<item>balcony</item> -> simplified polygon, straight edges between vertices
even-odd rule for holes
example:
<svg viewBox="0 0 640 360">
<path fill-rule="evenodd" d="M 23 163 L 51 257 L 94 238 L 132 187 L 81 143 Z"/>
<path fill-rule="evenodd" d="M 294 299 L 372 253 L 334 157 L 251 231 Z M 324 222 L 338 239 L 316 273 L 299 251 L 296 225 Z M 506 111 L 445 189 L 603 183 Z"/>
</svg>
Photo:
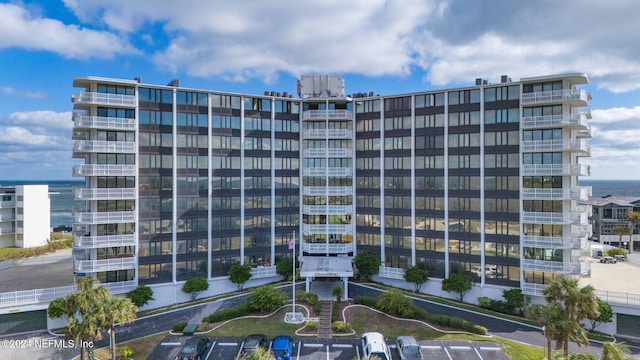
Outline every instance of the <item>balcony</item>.
<svg viewBox="0 0 640 360">
<path fill-rule="evenodd" d="M 521 105 L 530 105 L 552 103 L 562 103 L 567 102 L 572 104 L 575 106 L 586 106 L 589 100 L 591 100 L 591 93 L 588 92 L 582 89 L 565 89 L 561 90 L 557 90 L 527 93 L 523 93 L 521 97 Z"/>
<path fill-rule="evenodd" d="M 74 259 L 73 264 L 74 272 L 94 272 L 111 271 L 131 269 L 135 269 L 136 265 L 136 261 L 135 257 L 127 257 L 123 258 L 110 259 L 96 260 L 80 260 Z"/>
<path fill-rule="evenodd" d="M 586 154 L 583 156 L 590 156 L 590 148 L 584 140 L 559 139 L 557 140 L 544 140 L 522 141 L 522 151 L 527 152 L 542 152 L 561 151 L 576 152 Z"/>
<path fill-rule="evenodd" d="M 353 253 L 355 250 L 355 242 L 347 243 L 314 243 L 302 242 L 302 252 L 310 254 L 344 254 Z"/>
<path fill-rule="evenodd" d="M 537 116 L 523 117 L 521 120 L 521 125 L 523 129 L 550 128 L 565 127 L 581 129 L 587 129 L 587 121 L 590 117 L 590 113 L 581 112 L 583 113 L 570 114 Z"/>
<path fill-rule="evenodd" d="M 542 296 L 543 295 L 543 291 L 546 287 L 546 285 L 544 284 L 530 283 L 522 282 L 522 293 L 526 295 L 538 296 Z"/>
<path fill-rule="evenodd" d="M 119 130 L 129 130 L 134 131 L 136 126 L 135 119 L 123 118 L 92 116 L 86 116 L 77 114 L 73 114 L 74 129 L 96 129 Z"/>
<path fill-rule="evenodd" d="M 0 201 L 0 209 L 5 208 L 15 208 L 16 206 L 16 202 L 13 200 L 9 201 Z"/>
<path fill-rule="evenodd" d="M 5 228 L 1 227 L 0 228 L 0 235 L 6 235 L 15 234 L 16 232 L 15 228 L 13 226 Z"/>
<path fill-rule="evenodd" d="M 344 177 L 353 175 L 353 168 L 351 167 L 346 168 L 334 167 L 316 167 L 312 168 L 303 168 L 303 176 L 315 176 L 313 177 L 327 176 Z"/>
<path fill-rule="evenodd" d="M 304 224 L 302 229 L 304 235 L 311 234 L 325 234 L 329 233 L 342 234 L 353 234 L 353 225 L 349 224 L 350 225 L 336 224 Z"/>
<path fill-rule="evenodd" d="M 576 211 L 577 212 L 565 213 L 543 212 L 521 212 L 521 221 L 525 223 L 546 224 L 567 224 L 584 225 L 588 224 L 588 213 Z"/>
<path fill-rule="evenodd" d="M 98 153 L 135 153 L 136 149 L 136 142 L 103 141 L 97 140 L 88 140 L 84 141 L 75 141 L 73 149 L 74 153 Z"/>
<path fill-rule="evenodd" d="M 339 109 L 341 110 L 308 110 L 303 112 L 303 120 L 338 120 L 342 119 L 349 120 L 353 119 L 353 114 L 351 110 Z"/>
<path fill-rule="evenodd" d="M 0 213 L 0 222 L 16 221 L 16 217 L 14 213 L 12 212 L 8 212 L 6 213 Z"/>
<path fill-rule="evenodd" d="M 577 139 L 591 139 L 592 137 L 591 130 L 591 126 L 589 126 L 585 129 L 579 129 L 575 131 L 575 135 Z"/>
<path fill-rule="evenodd" d="M 112 94 L 92 92 L 83 92 L 72 95 L 72 102 L 75 106 L 102 105 L 135 108 L 137 105 L 137 101 L 135 96 L 131 95 Z"/>
<path fill-rule="evenodd" d="M 132 246 L 136 246 L 136 241 L 135 234 L 124 234 L 122 235 L 115 235 L 93 236 L 75 236 L 74 241 L 74 246 L 80 248 L 94 248 L 109 247 Z"/>
<path fill-rule="evenodd" d="M 336 187 L 331 186 L 327 187 L 323 186 L 303 186 L 303 195 L 310 196 L 330 196 L 351 195 L 353 194 L 352 187 L 344 186 L 334 186 Z"/>
<path fill-rule="evenodd" d="M 591 186 L 577 186 L 569 189 L 555 188 L 525 188 L 521 190 L 522 198 L 526 200 L 585 200 L 591 196 Z"/>
<path fill-rule="evenodd" d="M 73 189 L 74 195 L 75 200 L 112 200 L 131 199 L 135 199 L 136 193 L 136 188 L 88 188 L 74 187 Z"/>
<path fill-rule="evenodd" d="M 113 212 L 74 212 L 74 222 L 81 224 L 103 224 L 124 223 L 135 222 L 136 215 L 136 211 L 115 211 Z"/>
<path fill-rule="evenodd" d="M 82 164 L 80 165 L 75 165 L 73 168 L 73 177 L 83 176 L 136 176 L 136 165 L 126 165 L 104 164 Z"/>
<path fill-rule="evenodd" d="M 303 214 L 312 215 L 322 215 L 329 214 L 336 215 L 353 214 L 353 205 L 304 205 L 302 211 Z"/>
<path fill-rule="evenodd" d="M 564 175 L 569 176 L 590 176 L 590 166 L 585 164 L 525 164 L 521 166 L 521 175 L 526 176 L 544 175 L 553 176 L 560 176 Z"/>
<path fill-rule="evenodd" d="M 556 236 L 525 235 L 524 235 L 522 238 L 524 247 L 542 248 L 549 249 L 584 249 L 587 245 L 587 236 L 579 237 L 574 237 L 574 234 L 570 237 Z"/>
<path fill-rule="evenodd" d="M 352 134 L 353 134 L 352 130 L 342 129 L 310 129 L 304 130 L 302 132 L 303 139 L 351 139 L 353 138 Z"/>
<path fill-rule="evenodd" d="M 558 273 L 571 274 L 572 268 L 570 264 L 565 264 L 560 261 L 532 260 L 534 259 L 522 259 L 522 269 L 525 270 L 538 271 Z"/>
<path fill-rule="evenodd" d="M 303 157 L 308 158 L 320 158 L 324 157 L 337 158 L 349 158 L 353 157 L 353 153 L 354 153 L 353 149 L 339 148 L 314 148 L 310 149 L 304 149 L 302 152 Z"/>
</svg>

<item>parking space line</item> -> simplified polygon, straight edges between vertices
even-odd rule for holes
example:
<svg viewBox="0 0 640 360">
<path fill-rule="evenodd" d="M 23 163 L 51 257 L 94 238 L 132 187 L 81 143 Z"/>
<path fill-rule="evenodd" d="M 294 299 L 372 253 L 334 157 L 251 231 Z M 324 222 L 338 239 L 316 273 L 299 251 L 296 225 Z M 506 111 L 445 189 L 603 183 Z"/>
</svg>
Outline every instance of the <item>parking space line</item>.
<svg viewBox="0 0 640 360">
<path fill-rule="evenodd" d="M 329 344 L 327 344 L 326 347 L 326 358 L 327 360 L 331 360 L 330 357 L 330 353 Z"/>
<path fill-rule="evenodd" d="M 179 342 L 161 342 L 160 345 L 163 346 L 179 346 L 182 344 Z"/>
<path fill-rule="evenodd" d="M 301 346 L 308 347 L 312 347 L 316 348 L 321 347 L 324 345 L 322 344 L 317 343 L 308 344 L 306 343 Z"/>
<path fill-rule="evenodd" d="M 421 345 L 420 347 L 424 349 L 440 349 L 443 347 L 436 345 Z"/>
<path fill-rule="evenodd" d="M 332 347 L 339 348 L 353 348 L 353 345 L 349 344 L 331 344 Z"/>
<path fill-rule="evenodd" d="M 450 349 L 455 350 L 469 350 L 472 348 L 468 346 L 449 346 Z"/>
<path fill-rule="evenodd" d="M 301 341 L 299 341 L 298 344 L 298 346 L 296 358 L 297 359 L 299 360 L 300 358 L 300 354 L 302 346 L 301 345 Z"/>
<path fill-rule="evenodd" d="M 447 355 L 450 360 L 453 360 L 449 352 L 448 351 L 446 346 L 443 347 Z"/>
<path fill-rule="evenodd" d="M 480 354 L 477 348 L 474 347 L 474 349 L 476 353 L 480 359 L 480 360 L 484 360 Z"/>
<path fill-rule="evenodd" d="M 499 347 L 479 347 L 480 350 L 486 350 L 495 351 L 499 351 L 502 349 Z"/>
<path fill-rule="evenodd" d="M 356 350 L 357 358 L 359 360 L 361 359 L 359 352 L 359 346 L 356 346 Z"/>
<path fill-rule="evenodd" d="M 205 360 L 209 359 L 210 356 L 216 344 L 216 340 L 215 342 L 214 340 L 210 347 L 208 352 L 207 353 L 205 357 Z"/>
<path fill-rule="evenodd" d="M 237 343 L 221 343 L 223 342 L 217 344 L 220 346 L 236 346 L 239 344 Z"/>
</svg>

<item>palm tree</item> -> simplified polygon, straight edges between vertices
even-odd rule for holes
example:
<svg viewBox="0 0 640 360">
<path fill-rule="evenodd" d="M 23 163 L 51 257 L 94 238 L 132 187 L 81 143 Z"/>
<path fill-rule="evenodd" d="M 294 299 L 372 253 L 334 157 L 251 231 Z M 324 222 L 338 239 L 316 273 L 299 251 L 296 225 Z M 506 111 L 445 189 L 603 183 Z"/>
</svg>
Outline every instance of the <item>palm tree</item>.
<svg viewBox="0 0 640 360">
<path fill-rule="evenodd" d="M 581 288 L 579 286 L 578 279 L 573 279 L 562 276 L 558 276 L 553 278 L 549 284 L 543 291 L 548 306 L 558 306 L 563 310 L 555 320 L 554 329 L 556 344 L 556 349 L 562 349 L 565 355 L 568 354 L 568 346 L 570 341 L 578 343 L 580 345 L 587 345 L 588 341 L 586 337 L 585 329 L 581 326 L 581 322 L 587 318 L 597 316 L 599 312 L 597 300 L 593 287 L 589 285 Z"/>
<path fill-rule="evenodd" d="M 627 217 L 629 221 L 631 230 L 630 233 L 631 235 L 629 244 L 629 252 L 630 252 L 634 251 L 633 242 L 633 235 L 635 227 L 636 224 L 640 224 L 640 212 L 637 212 L 631 211 L 627 213 Z"/>
<path fill-rule="evenodd" d="M 631 231 L 629 227 L 622 225 L 614 225 L 611 231 L 614 235 L 619 235 L 619 248 L 622 248 L 622 236 L 631 234 Z"/>
<path fill-rule="evenodd" d="M 543 328 L 546 343 L 545 348 L 547 352 L 546 359 L 552 359 L 552 341 L 557 335 L 557 325 L 562 313 L 562 308 L 557 304 L 546 306 L 538 304 L 534 304 L 525 309 L 525 317 L 532 320 Z"/>
<path fill-rule="evenodd" d="M 600 359 L 603 360 L 626 360 L 631 359 L 630 354 L 630 350 L 626 344 L 623 343 L 605 342 L 604 341 Z"/>
<path fill-rule="evenodd" d="M 110 345 L 111 359 L 116 359 L 116 343 L 115 338 L 116 328 L 116 324 L 120 324 L 129 323 L 136 319 L 137 307 L 129 298 L 123 297 L 115 297 L 110 299 L 105 303 L 103 305 L 100 313 L 101 315 L 101 328 L 104 330 L 108 330 L 110 335 Z"/>
</svg>

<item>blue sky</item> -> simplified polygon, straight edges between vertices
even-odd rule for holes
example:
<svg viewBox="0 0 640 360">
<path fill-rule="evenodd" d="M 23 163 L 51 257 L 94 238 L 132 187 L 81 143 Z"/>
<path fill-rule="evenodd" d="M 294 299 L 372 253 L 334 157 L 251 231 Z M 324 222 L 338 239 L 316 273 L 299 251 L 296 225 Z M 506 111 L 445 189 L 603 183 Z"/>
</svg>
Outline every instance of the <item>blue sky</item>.
<svg viewBox="0 0 640 360">
<path fill-rule="evenodd" d="M 266 90 L 296 93 L 296 78 L 302 74 L 339 73 L 346 81 L 346 93 L 369 92 L 393 94 L 474 84 L 475 77 L 497 82 L 504 73 L 516 80 L 525 77 L 570 72 L 587 73 L 591 83 L 585 88 L 592 92 L 592 157 L 580 161 L 592 165 L 592 179 L 640 179 L 640 21 L 640 2 L 633 0 L 610 2 L 597 1 L 429 0 L 329 0 L 307 1 L 271 0 L 218 1 L 128 0 L 29 0 L 21 1 L 0 1 L 0 179 L 46 180 L 71 179 L 71 167 L 80 161 L 71 158 L 71 95 L 81 90 L 72 88 L 73 77 L 89 75 L 131 79 L 139 76 L 144 83 L 165 84 L 176 78 L 186 87 L 259 94 Z"/>
</svg>

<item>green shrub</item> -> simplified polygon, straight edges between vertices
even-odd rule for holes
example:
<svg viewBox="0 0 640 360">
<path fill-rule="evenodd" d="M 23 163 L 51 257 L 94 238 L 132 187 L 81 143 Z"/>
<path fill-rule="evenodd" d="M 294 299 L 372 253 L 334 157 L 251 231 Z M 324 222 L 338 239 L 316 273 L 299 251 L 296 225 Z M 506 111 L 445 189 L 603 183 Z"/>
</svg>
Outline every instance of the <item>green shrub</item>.
<svg viewBox="0 0 640 360">
<path fill-rule="evenodd" d="M 318 302 L 312 306 L 316 315 L 319 315 L 322 311 L 322 306 L 320 302 Z"/>
<path fill-rule="evenodd" d="M 418 307 L 414 307 L 414 318 L 418 320 L 426 321 L 429 319 L 429 315 L 427 311 L 423 309 Z"/>
<path fill-rule="evenodd" d="M 460 330 L 476 334 L 483 335 L 487 335 L 487 330 L 485 327 L 471 323 L 461 318 L 451 316 L 443 315 L 434 315 L 429 317 L 429 322 L 439 326 Z"/>
<path fill-rule="evenodd" d="M 378 299 L 377 297 L 367 296 L 356 296 L 354 299 L 355 304 L 359 304 L 365 306 L 375 308 L 376 302 L 377 304 Z"/>
<path fill-rule="evenodd" d="M 219 310 L 211 314 L 203 319 L 203 322 L 213 323 L 232 319 L 249 315 L 252 312 L 247 304 L 242 304 L 237 306 L 225 309 Z"/>
<path fill-rule="evenodd" d="M 490 305 L 492 299 L 488 297 L 480 297 L 476 300 L 478 300 L 478 304 L 481 308 L 488 309 Z"/>
<path fill-rule="evenodd" d="M 334 303 L 332 308 L 331 321 L 333 322 L 341 320 L 340 308 L 338 304 Z"/>
<path fill-rule="evenodd" d="M 319 303 L 319 299 L 317 294 L 309 292 L 306 294 L 305 300 L 311 305 L 314 306 L 315 304 Z"/>
<path fill-rule="evenodd" d="M 264 285 L 252 290 L 247 297 L 247 303 L 250 309 L 258 311 L 273 311 L 286 304 L 287 302 L 287 295 L 272 285 Z"/>
<path fill-rule="evenodd" d="M 612 248 L 606 251 L 605 250 L 605 255 L 608 256 L 623 255 L 624 255 L 626 259 L 627 253 L 628 252 L 624 249 L 620 248 Z"/>
<path fill-rule="evenodd" d="M 351 326 L 352 325 L 347 322 L 339 321 L 334 321 L 332 324 L 332 330 L 340 333 L 349 332 L 352 330 Z"/>
<path fill-rule="evenodd" d="M 313 331 L 318 329 L 318 322 L 316 321 L 306 321 L 305 325 L 305 329 Z"/>
<path fill-rule="evenodd" d="M 595 360 L 597 359 L 593 354 L 584 352 L 577 352 L 570 355 L 569 360 Z"/>
<path fill-rule="evenodd" d="M 376 308 L 388 314 L 408 318 L 413 317 L 414 311 L 413 301 L 403 294 L 400 290 L 392 289 L 380 296 L 376 304 Z"/>
<path fill-rule="evenodd" d="M 187 325 L 187 322 L 178 322 L 173 325 L 173 331 L 176 332 L 182 332 Z"/>
</svg>

